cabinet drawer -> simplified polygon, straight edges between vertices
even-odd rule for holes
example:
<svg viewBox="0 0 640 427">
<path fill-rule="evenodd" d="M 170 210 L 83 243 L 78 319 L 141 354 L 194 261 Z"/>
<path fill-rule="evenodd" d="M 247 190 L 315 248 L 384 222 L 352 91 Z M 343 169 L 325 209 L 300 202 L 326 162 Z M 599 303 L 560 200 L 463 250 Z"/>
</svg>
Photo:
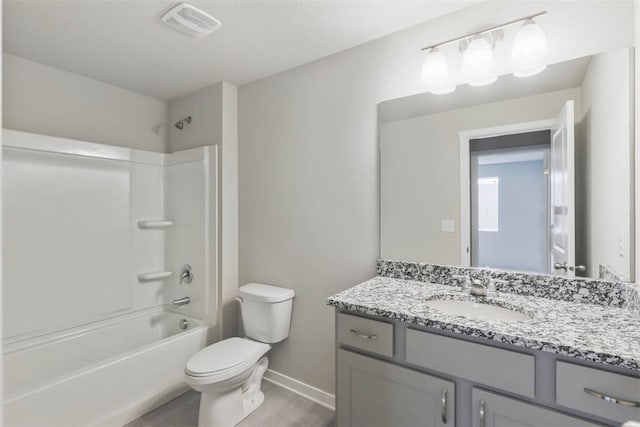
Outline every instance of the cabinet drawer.
<svg viewBox="0 0 640 427">
<path fill-rule="evenodd" d="M 338 341 L 343 344 L 389 357 L 393 357 L 393 325 L 389 323 L 367 319 L 365 318 L 339 313 L 337 323 L 338 327 Z"/>
<path fill-rule="evenodd" d="M 627 406 L 635 402 L 640 406 L 640 379 L 564 362 L 556 362 L 556 398 L 559 405 L 620 422 L 631 420 L 640 420 L 640 407 Z M 617 399 L 618 404 L 605 396 Z"/>
<path fill-rule="evenodd" d="M 406 340 L 407 362 L 412 364 L 459 377 L 529 397 L 535 397 L 535 360 L 533 356 L 456 339 L 416 330 L 408 329 Z"/>
</svg>

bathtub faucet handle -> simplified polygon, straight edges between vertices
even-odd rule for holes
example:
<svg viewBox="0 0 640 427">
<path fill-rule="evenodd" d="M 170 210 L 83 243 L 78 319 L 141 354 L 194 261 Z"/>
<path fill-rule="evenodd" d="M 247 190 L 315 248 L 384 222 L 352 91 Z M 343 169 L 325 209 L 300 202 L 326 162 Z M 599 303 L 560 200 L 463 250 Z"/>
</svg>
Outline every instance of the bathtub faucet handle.
<svg viewBox="0 0 640 427">
<path fill-rule="evenodd" d="M 193 275 L 192 268 L 189 264 L 186 264 L 181 267 L 180 278 L 180 284 L 189 284 L 191 283 L 193 279 Z"/>
</svg>

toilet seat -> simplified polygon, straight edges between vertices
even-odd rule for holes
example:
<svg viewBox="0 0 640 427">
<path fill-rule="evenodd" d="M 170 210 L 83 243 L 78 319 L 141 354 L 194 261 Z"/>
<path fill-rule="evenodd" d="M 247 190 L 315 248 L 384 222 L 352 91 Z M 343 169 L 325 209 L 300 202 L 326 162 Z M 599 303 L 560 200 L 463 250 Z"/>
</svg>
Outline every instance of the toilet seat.
<svg viewBox="0 0 640 427">
<path fill-rule="evenodd" d="M 271 347 L 267 344 L 236 337 L 232 337 L 218 342 L 206 347 L 195 354 L 190 358 L 186 365 L 185 371 L 186 375 L 203 380 L 206 378 L 208 382 L 214 383 L 226 380 L 242 373 L 258 362 L 258 361 Z"/>
</svg>

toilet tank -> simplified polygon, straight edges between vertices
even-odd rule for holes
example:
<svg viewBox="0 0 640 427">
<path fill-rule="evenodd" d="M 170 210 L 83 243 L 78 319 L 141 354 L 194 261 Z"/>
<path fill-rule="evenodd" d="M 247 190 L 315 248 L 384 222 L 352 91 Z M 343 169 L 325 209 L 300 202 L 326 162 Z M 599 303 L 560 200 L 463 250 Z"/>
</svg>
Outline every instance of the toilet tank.
<svg viewBox="0 0 640 427">
<path fill-rule="evenodd" d="M 292 289 L 257 283 L 249 283 L 239 288 L 239 298 L 241 305 L 241 312 L 245 334 L 249 338 L 266 343 L 274 343 L 279 342 L 287 338 L 289 334 L 293 298 L 295 294 Z"/>
</svg>

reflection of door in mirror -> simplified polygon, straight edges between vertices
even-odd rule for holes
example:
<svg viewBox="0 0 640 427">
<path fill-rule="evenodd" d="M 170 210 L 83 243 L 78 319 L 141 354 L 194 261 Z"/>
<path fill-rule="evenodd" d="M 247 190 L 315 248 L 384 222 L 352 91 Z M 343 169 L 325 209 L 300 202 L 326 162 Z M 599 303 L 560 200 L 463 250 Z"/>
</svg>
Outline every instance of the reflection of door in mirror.
<svg viewBox="0 0 640 427">
<path fill-rule="evenodd" d="M 549 239 L 550 222 L 547 165 L 550 143 L 550 132 L 546 130 L 470 140 L 471 192 L 471 266 L 549 273 L 550 248 Z"/>
<path fill-rule="evenodd" d="M 552 128 L 550 173 L 551 187 L 551 261 L 552 271 L 561 275 L 573 276 L 576 268 L 584 268 L 575 266 L 575 193 L 574 130 L 574 101 L 567 101 L 557 117 Z"/>
<path fill-rule="evenodd" d="M 515 124 L 505 127 L 502 134 L 496 135 L 496 127 L 485 132 L 494 136 L 469 140 L 470 178 L 470 265 L 476 267 L 487 267 L 573 276 L 575 268 L 574 123 L 574 101 L 566 102 L 556 118 L 545 126 L 544 122 Z M 546 129 L 527 132 L 522 130 L 540 128 Z M 481 135 L 484 131 L 478 130 L 474 134 Z M 460 215 L 465 220 L 466 214 Z"/>
<path fill-rule="evenodd" d="M 487 267 L 573 276 L 575 268 L 574 124 L 574 102 L 570 100 L 565 103 L 555 120 L 510 125 L 506 127 L 472 131 L 475 136 L 486 134 L 491 136 L 472 139 L 462 145 L 464 150 L 468 144 L 470 173 L 469 191 L 461 192 L 470 195 L 470 214 L 461 213 L 462 220 L 470 219 L 469 251 L 469 266 Z"/>
</svg>

